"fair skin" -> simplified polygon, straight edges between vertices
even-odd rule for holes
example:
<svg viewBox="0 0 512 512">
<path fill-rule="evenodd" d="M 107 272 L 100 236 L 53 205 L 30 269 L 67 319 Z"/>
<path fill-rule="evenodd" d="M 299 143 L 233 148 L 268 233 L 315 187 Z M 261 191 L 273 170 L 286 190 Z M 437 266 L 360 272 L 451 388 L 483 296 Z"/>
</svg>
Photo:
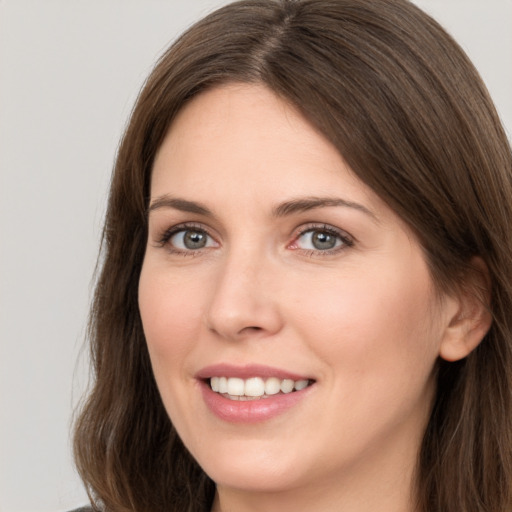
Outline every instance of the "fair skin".
<svg viewBox="0 0 512 512">
<path fill-rule="evenodd" d="M 169 416 L 188 450 L 218 486 L 213 511 L 409 512 L 413 510 L 413 472 L 435 389 L 435 362 L 443 350 L 454 359 L 464 356 L 474 345 L 460 335 L 461 300 L 445 295 L 437 297 L 421 247 L 404 222 L 353 174 L 334 147 L 295 110 L 262 86 L 234 84 L 215 88 L 196 97 L 177 115 L 156 157 L 152 174 L 148 242 L 140 280 L 139 306 L 156 381 Z M 210 377 L 272 377 L 272 371 L 281 382 L 286 373 L 309 384 L 303 391 L 240 402 L 210 390 Z M 279 404 L 275 397 L 295 398 L 269 413 L 256 404 Z"/>
</svg>

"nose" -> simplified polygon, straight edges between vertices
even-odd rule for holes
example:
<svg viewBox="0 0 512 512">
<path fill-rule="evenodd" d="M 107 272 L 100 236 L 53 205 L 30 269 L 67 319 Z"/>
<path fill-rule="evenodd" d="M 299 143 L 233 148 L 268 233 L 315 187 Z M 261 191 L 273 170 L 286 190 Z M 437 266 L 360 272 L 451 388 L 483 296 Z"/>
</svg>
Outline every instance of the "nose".
<svg viewBox="0 0 512 512">
<path fill-rule="evenodd" d="M 278 304 L 276 270 L 263 256 L 244 252 L 238 255 L 234 254 L 229 255 L 218 270 L 217 278 L 213 284 L 212 296 L 206 314 L 206 321 L 208 329 L 225 339 L 234 341 L 246 338 L 260 338 L 272 336 L 281 330 L 283 323 Z"/>
</svg>

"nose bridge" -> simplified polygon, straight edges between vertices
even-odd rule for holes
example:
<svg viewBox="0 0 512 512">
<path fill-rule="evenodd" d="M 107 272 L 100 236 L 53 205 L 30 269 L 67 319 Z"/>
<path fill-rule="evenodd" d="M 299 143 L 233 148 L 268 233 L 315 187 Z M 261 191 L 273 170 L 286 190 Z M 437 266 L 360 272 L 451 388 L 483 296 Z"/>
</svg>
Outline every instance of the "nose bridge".
<svg viewBox="0 0 512 512">
<path fill-rule="evenodd" d="M 223 260 L 213 290 L 207 314 L 207 323 L 209 328 L 224 338 L 229 339 L 236 339 L 246 336 L 257 334 L 261 336 L 273 334 L 281 328 L 281 320 L 275 294 L 272 293 L 274 281 L 275 268 L 270 259 L 263 251 L 253 250 L 248 247 L 238 247 L 228 251 Z"/>
</svg>

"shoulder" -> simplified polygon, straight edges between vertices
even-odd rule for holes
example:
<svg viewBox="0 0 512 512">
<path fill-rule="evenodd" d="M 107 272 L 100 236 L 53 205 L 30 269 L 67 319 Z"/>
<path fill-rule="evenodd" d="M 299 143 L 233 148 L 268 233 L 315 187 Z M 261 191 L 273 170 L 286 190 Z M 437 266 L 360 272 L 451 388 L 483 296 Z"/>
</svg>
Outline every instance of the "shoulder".
<svg viewBox="0 0 512 512">
<path fill-rule="evenodd" d="M 89 506 L 84 506 L 76 509 L 74 509 L 68 512 L 94 512 L 93 509 Z"/>
</svg>

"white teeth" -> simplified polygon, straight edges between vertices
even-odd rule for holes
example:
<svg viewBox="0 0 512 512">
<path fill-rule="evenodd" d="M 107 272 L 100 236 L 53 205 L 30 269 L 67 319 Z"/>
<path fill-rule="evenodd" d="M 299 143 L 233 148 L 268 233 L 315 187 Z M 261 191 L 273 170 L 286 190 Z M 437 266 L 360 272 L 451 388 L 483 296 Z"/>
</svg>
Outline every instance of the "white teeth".
<svg viewBox="0 0 512 512">
<path fill-rule="evenodd" d="M 227 379 L 227 393 L 231 395 L 234 395 L 239 396 L 244 395 L 245 389 L 244 380 L 239 378 L 231 378 Z"/>
<path fill-rule="evenodd" d="M 265 382 L 265 394 L 268 395 L 273 395 L 279 393 L 280 391 L 281 382 L 280 379 L 274 378 L 268 378 Z"/>
<path fill-rule="evenodd" d="M 245 380 L 245 384 L 244 393 L 247 396 L 255 397 L 256 396 L 262 396 L 265 392 L 265 384 L 262 378 L 256 377 Z"/>
<path fill-rule="evenodd" d="M 295 390 L 299 391 L 307 387 L 310 383 L 308 379 L 295 381 L 291 379 L 280 379 L 273 377 L 265 379 L 258 377 L 253 377 L 248 379 L 220 377 L 215 376 L 210 379 L 210 385 L 212 390 L 221 394 L 229 394 L 231 399 L 242 400 L 265 397 L 281 393 L 287 394 Z"/>
<path fill-rule="evenodd" d="M 299 380 L 301 381 L 296 381 L 294 387 L 296 391 L 299 391 L 307 387 L 309 382 L 307 381 L 309 380 Z"/>
<path fill-rule="evenodd" d="M 227 378 L 225 377 L 220 377 L 219 380 L 219 387 L 218 392 L 221 393 L 227 393 L 228 389 L 227 384 Z"/>
<path fill-rule="evenodd" d="M 281 384 L 280 388 L 282 392 L 286 394 L 291 392 L 294 388 L 294 381 L 290 379 L 284 379 L 281 383 Z"/>
</svg>

